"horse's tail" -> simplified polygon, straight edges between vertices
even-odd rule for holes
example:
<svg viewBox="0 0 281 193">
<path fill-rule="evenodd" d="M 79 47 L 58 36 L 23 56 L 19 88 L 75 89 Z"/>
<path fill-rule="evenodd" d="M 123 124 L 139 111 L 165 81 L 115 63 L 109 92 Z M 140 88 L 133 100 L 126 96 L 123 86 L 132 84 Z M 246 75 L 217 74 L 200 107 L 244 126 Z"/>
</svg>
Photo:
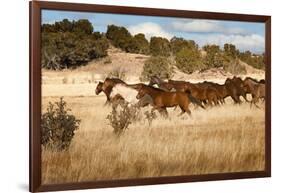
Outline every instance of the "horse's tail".
<svg viewBox="0 0 281 193">
<path fill-rule="evenodd" d="M 186 93 L 189 99 L 192 103 L 197 105 L 204 109 L 205 109 L 205 108 L 199 100 L 192 96 L 192 95 L 189 89 L 188 91 L 187 89 Z"/>
</svg>

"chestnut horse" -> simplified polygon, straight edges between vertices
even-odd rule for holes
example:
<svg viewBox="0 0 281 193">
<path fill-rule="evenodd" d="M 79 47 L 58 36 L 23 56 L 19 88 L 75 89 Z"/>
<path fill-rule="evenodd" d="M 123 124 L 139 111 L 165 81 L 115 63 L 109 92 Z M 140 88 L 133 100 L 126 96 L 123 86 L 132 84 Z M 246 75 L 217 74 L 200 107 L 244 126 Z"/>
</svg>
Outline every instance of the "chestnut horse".
<svg viewBox="0 0 281 193">
<path fill-rule="evenodd" d="M 214 105 L 218 105 L 218 95 L 216 89 L 206 83 L 192 83 L 184 81 L 180 81 L 170 80 L 167 82 L 170 83 L 174 85 L 175 90 L 184 92 L 189 91 L 193 97 L 202 102 L 205 104 L 207 104 L 207 103 L 212 106 L 214 103 Z"/>
<path fill-rule="evenodd" d="M 164 116 L 168 116 L 168 113 L 166 108 L 179 106 L 180 107 L 182 111 L 180 115 L 187 113 L 191 116 L 191 111 L 189 110 L 189 106 L 190 102 L 195 103 L 203 108 L 205 107 L 198 101 L 188 92 L 178 92 L 180 91 L 173 92 L 169 92 L 150 86 L 142 85 L 139 89 L 138 95 L 136 96 L 138 100 L 139 99 L 146 95 L 152 96 L 151 97 L 153 101 L 153 106 L 152 111 L 157 110 Z"/>
<path fill-rule="evenodd" d="M 106 78 L 104 82 L 99 82 L 97 86 L 95 92 L 97 96 L 98 94 L 99 96 L 100 92 L 104 92 L 107 98 L 106 103 L 104 104 L 108 104 L 111 101 L 110 96 L 111 91 L 112 93 L 112 88 L 117 84 L 126 84 L 125 82 L 120 79 L 116 78 Z"/>
</svg>

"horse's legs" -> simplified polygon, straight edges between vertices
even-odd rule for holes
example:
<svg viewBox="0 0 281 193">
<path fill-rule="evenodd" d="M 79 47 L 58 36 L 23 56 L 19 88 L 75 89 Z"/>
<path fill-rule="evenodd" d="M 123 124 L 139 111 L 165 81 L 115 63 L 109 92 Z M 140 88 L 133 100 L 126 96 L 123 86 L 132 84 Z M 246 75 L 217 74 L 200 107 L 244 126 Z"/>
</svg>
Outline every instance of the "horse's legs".
<svg viewBox="0 0 281 193">
<path fill-rule="evenodd" d="M 179 116 L 183 115 L 185 112 L 191 117 L 191 112 L 188 107 L 188 105 L 184 105 L 186 106 L 180 106 L 180 107 L 182 111 Z"/>
<path fill-rule="evenodd" d="M 104 106 L 108 106 L 110 104 L 110 100 L 109 102 L 108 98 L 104 104 Z"/>
<path fill-rule="evenodd" d="M 256 95 L 252 100 L 251 102 L 258 108 L 261 108 L 255 103 L 257 103 L 259 99 Z"/>
<path fill-rule="evenodd" d="M 162 107 L 158 109 L 159 113 L 164 117 L 167 118 L 168 117 L 168 113 L 166 108 L 164 107 Z"/>
<path fill-rule="evenodd" d="M 246 102 L 250 102 L 247 98 L 247 94 L 246 93 L 242 94 L 242 95 Z"/>
</svg>

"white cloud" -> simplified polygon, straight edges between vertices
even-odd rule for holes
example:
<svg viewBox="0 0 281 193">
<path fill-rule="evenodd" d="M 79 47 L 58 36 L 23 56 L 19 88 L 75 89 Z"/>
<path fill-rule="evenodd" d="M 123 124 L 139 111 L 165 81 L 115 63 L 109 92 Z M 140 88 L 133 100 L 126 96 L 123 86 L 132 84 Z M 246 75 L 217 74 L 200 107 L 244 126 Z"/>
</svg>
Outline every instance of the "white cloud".
<svg viewBox="0 0 281 193">
<path fill-rule="evenodd" d="M 249 33 L 245 30 L 241 28 L 233 27 L 230 28 L 222 25 L 221 23 L 217 21 L 201 20 L 189 20 L 189 21 L 182 22 L 184 21 L 176 21 L 172 23 L 172 28 L 175 30 L 184 32 L 195 33 L 214 33 L 233 34 L 245 34 Z"/>
<path fill-rule="evenodd" d="M 230 43 L 235 45 L 239 50 L 244 51 L 249 50 L 253 52 L 257 52 L 259 53 L 264 52 L 265 48 L 265 41 L 264 37 L 261 36 L 256 34 L 246 35 L 234 35 L 216 34 L 208 34 L 210 35 L 198 36 L 195 41 L 201 46 L 205 45 L 206 44 L 216 44 L 221 46 L 221 47 L 226 43 Z"/>
<path fill-rule="evenodd" d="M 130 33 L 134 35 L 139 33 L 143 33 L 145 35 L 146 39 L 151 40 L 149 39 L 153 36 L 158 36 L 163 37 L 169 39 L 173 37 L 174 36 L 170 33 L 166 31 L 158 24 L 150 22 L 144 22 L 146 23 L 141 23 L 133 26 L 129 26 L 128 30 L 129 30 Z"/>
</svg>

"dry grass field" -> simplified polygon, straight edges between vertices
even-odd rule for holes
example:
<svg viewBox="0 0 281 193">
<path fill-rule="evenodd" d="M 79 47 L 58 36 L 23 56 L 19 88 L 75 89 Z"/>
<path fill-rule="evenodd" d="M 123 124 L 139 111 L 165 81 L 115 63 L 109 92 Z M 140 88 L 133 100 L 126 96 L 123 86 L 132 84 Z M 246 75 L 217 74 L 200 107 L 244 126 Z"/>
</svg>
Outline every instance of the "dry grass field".
<svg viewBox="0 0 281 193">
<path fill-rule="evenodd" d="M 202 174 L 247 171 L 258 171 L 264 169 L 264 158 L 265 154 L 264 145 L 264 131 L 265 121 L 263 105 L 261 109 L 251 108 L 249 104 L 233 105 L 231 99 L 227 99 L 227 104 L 223 106 L 210 108 L 206 110 L 191 107 L 192 117 L 186 115 L 178 117 L 180 110 L 169 109 L 170 119 L 164 119 L 159 116 L 150 126 L 144 118 L 132 124 L 122 136 L 118 137 L 113 133 L 113 129 L 106 118 L 112 107 L 104 107 L 105 95 L 99 96 L 68 96 L 64 98 L 73 114 L 82 120 L 80 128 L 76 133 L 69 150 L 65 152 L 55 152 L 43 149 L 42 156 L 42 183 L 47 184 L 100 180 L 168 176 Z M 46 96 L 43 99 L 43 112 L 49 101 L 58 101 L 60 97 Z"/>
<path fill-rule="evenodd" d="M 48 103 L 58 101 L 60 97 L 64 96 L 67 106 L 77 118 L 81 120 L 80 128 L 76 132 L 68 151 L 58 152 L 47 150 L 42 150 L 42 183 L 47 184 L 101 180 L 185 175 L 264 170 L 265 162 L 264 136 L 265 128 L 264 103 L 259 103 L 260 109 L 253 107 L 246 103 L 239 105 L 234 105 L 231 99 L 227 98 L 225 105 L 209 108 L 205 110 L 199 108 L 195 109 L 191 104 L 192 117 L 185 115 L 178 117 L 180 109 L 169 109 L 169 119 L 165 119 L 158 116 L 149 127 L 147 120 L 143 117 L 138 121 L 131 124 L 124 134 L 118 137 L 113 133 L 113 129 L 106 118 L 111 111 L 111 106 L 104 106 L 106 98 L 103 94 L 96 96 L 94 92 L 98 81 L 103 80 L 109 72 L 120 66 L 125 69 L 127 76 L 125 80 L 129 83 L 137 83 L 145 60 L 145 56 L 136 54 L 123 53 L 116 49 L 110 49 L 108 58 L 91 62 L 86 66 L 73 70 L 54 71 L 42 70 L 42 98 L 43 112 L 45 111 Z M 202 73 L 185 74 L 175 69 L 174 79 L 195 82 L 206 80 L 224 84 L 225 78 L 234 76 L 215 69 Z M 249 76 L 259 79 L 264 78 L 264 71 L 254 69 L 247 65 L 247 74 L 241 77 Z M 112 63 L 105 65 L 105 61 L 110 59 Z M 142 111 L 150 110 L 149 106 Z"/>
</svg>

